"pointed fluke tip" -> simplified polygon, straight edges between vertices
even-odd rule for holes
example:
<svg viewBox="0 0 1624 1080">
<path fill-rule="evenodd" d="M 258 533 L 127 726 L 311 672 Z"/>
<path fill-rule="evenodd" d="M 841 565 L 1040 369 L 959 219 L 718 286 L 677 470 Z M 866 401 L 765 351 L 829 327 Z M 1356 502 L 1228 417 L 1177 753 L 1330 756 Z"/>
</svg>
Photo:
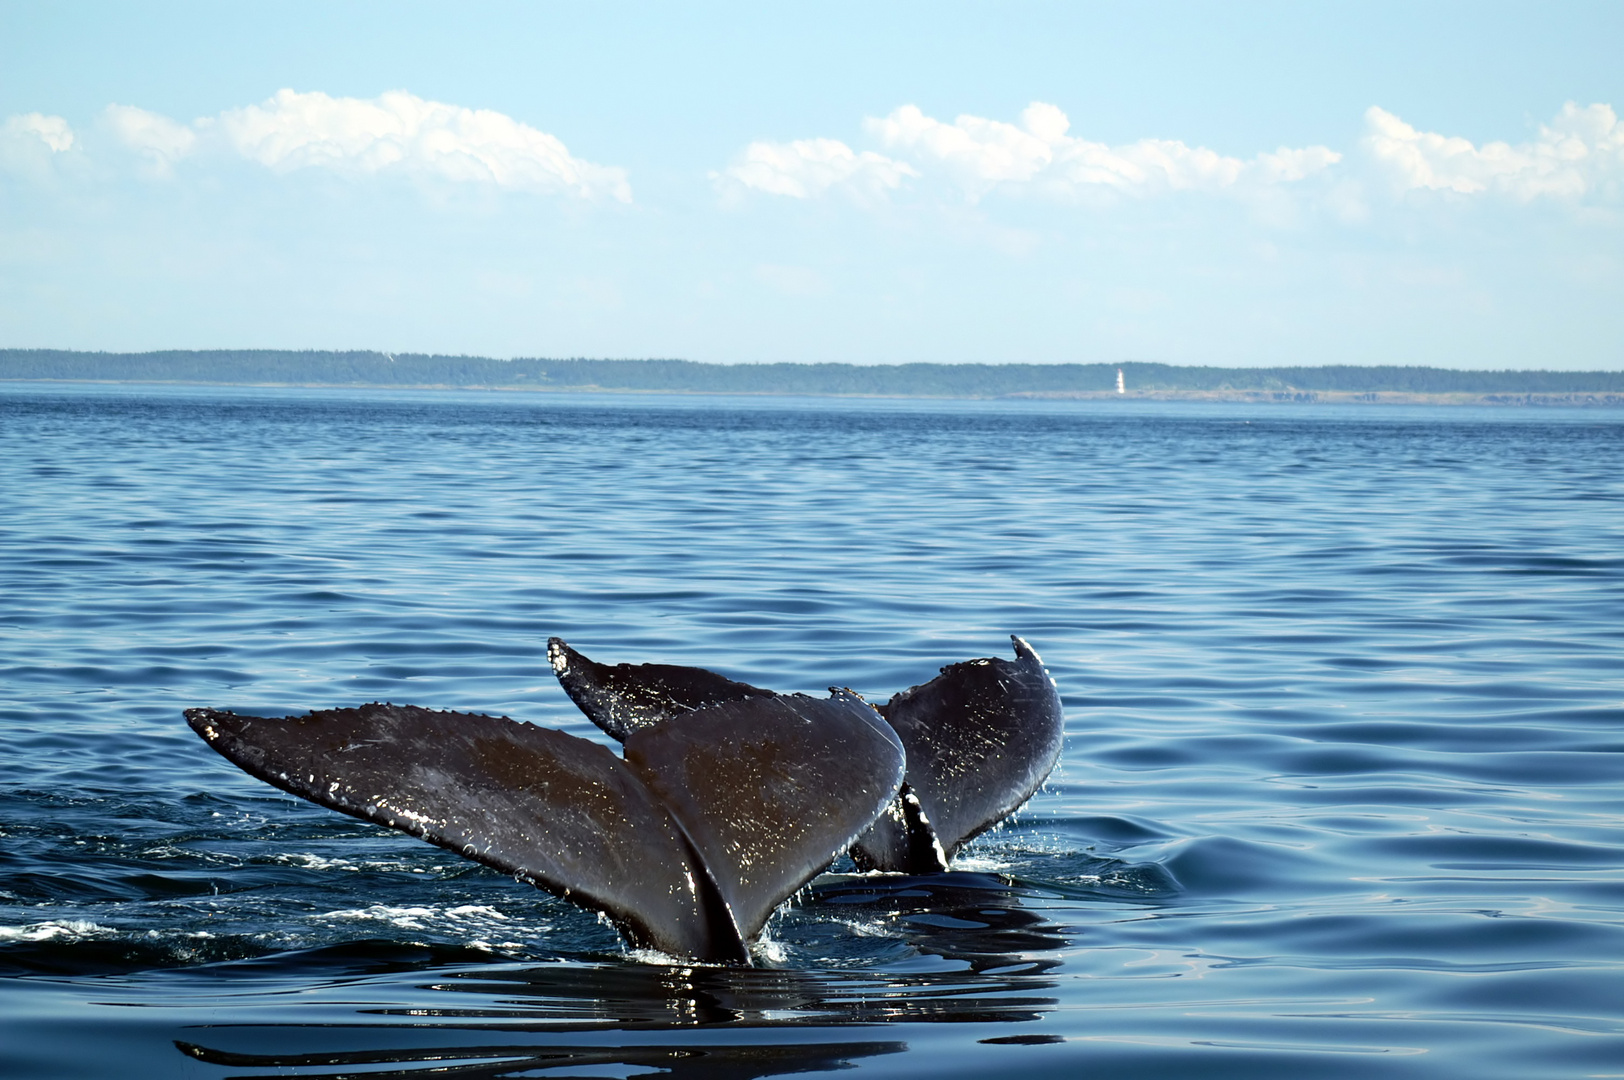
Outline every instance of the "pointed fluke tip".
<svg viewBox="0 0 1624 1080">
<path fill-rule="evenodd" d="M 571 651 L 566 643 L 559 637 L 553 636 L 548 638 L 547 645 L 547 653 L 549 662 L 555 674 L 561 676 L 566 672 L 569 666 L 569 655 Z"/>
<path fill-rule="evenodd" d="M 212 744 L 221 736 L 215 722 L 216 717 L 232 715 L 227 713 L 205 708 L 188 708 L 183 714 L 189 726 L 206 741 Z"/>
</svg>

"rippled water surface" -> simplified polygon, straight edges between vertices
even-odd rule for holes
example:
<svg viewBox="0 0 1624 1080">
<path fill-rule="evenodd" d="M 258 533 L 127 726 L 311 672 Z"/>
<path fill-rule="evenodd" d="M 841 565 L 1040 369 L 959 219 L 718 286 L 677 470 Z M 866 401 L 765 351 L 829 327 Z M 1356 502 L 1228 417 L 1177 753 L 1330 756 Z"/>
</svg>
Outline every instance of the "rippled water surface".
<svg viewBox="0 0 1624 1080">
<path fill-rule="evenodd" d="M 0 1076 L 762 1076 L 846 1068 L 883 1075 L 1590 1077 L 1624 1073 L 1624 413 L 1396 408 L 980 404 L 23 386 L 0 387 Z M 436 848 L 281 795 L 212 754 L 181 722 L 182 707 L 204 705 L 277 715 L 380 699 L 511 715 L 597 737 L 551 678 L 544 639 L 556 633 L 600 660 L 694 663 L 785 692 L 848 685 L 879 701 L 955 660 L 1007 652 L 1012 631 L 1034 643 L 1061 687 L 1068 731 L 1062 767 L 1015 821 L 972 846 L 950 874 L 907 880 L 828 874 L 776 917 L 752 969 L 683 966 L 628 951 L 597 917 Z"/>
</svg>

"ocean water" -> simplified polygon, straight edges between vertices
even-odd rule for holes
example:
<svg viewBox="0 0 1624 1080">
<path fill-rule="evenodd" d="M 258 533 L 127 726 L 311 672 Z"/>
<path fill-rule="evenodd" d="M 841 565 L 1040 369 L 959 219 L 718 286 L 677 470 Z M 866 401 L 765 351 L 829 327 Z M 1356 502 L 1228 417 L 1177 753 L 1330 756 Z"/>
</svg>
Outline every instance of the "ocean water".
<svg viewBox="0 0 1624 1080">
<path fill-rule="evenodd" d="M 844 1069 L 877 1076 L 1624 1077 L 1624 412 L 1592 411 L 927 402 L 17 385 L 0 386 L 0 1076 L 23 1077 L 494 1077 L 767 1076 Z M 1042 793 L 942 876 L 881 879 L 825 874 L 775 917 L 750 969 L 707 967 L 629 951 L 598 917 L 434 847 L 291 798 L 235 770 L 185 728 L 180 710 L 203 705 L 276 716 L 379 699 L 510 715 L 600 739 L 554 683 L 544 651 L 550 633 L 605 661 L 693 663 L 784 692 L 848 685 L 879 701 L 958 660 L 1009 652 L 1008 633 L 1030 639 L 1059 683 L 1068 722 L 1063 762 Z"/>
</svg>

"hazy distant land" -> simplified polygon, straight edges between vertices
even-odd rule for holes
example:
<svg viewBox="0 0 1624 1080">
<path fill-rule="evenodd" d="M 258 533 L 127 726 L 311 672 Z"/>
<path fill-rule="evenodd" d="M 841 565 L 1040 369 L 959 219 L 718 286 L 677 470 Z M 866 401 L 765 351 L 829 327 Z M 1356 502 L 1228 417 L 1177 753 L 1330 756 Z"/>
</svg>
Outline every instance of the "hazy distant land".
<svg viewBox="0 0 1624 1080">
<path fill-rule="evenodd" d="M 681 360 L 517 359 L 348 351 L 223 350 L 114 353 L 34 349 L 0 349 L 0 381 L 132 382 L 219 385 L 414 388 L 972 398 L 1195 400 L 1263 402 L 1390 403 L 1624 406 L 1624 372 L 1523 371 L 1472 371 L 1422 367 L 1337 365 L 1255 368 L 1226 368 L 1129 362 L 1120 364 L 932 364 L 861 365 L 838 363 L 713 364 Z M 1125 392 L 1116 391 L 1120 369 Z"/>
</svg>

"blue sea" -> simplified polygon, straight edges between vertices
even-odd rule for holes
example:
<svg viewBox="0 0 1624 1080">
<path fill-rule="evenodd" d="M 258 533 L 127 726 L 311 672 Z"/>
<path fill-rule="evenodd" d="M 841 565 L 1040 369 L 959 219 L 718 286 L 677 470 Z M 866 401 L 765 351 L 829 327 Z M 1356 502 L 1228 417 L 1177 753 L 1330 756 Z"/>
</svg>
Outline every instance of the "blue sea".
<svg viewBox="0 0 1624 1080">
<path fill-rule="evenodd" d="M 874 1076 L 1305 1077 L 1624 1077 L 1624 411 L 860 400 L 0 384 L 0 1077 L 760 1077 L 839 1070 Z M 545 657 L 550 634 L 603 661 L 694 664 L 783 692 L 849 686 L 878 702 L 959 660 L 1010 653 L 1009 633 L 1029 639 L 1059 684 L 1068 731 L 1061 766 L 1017 818 L 971 845 L 947 875 L 873 879 L 839 863 L 775 916 L 750 968 L 693 965 L 628 949 L 599 917 L 438 848 L 292 798 L 239 772 L 184 726 L 181 709 L 200 705 L 275 716 L 378 700 L 507 715 L 603 740 L 558 688 Z"/>
</svg>

